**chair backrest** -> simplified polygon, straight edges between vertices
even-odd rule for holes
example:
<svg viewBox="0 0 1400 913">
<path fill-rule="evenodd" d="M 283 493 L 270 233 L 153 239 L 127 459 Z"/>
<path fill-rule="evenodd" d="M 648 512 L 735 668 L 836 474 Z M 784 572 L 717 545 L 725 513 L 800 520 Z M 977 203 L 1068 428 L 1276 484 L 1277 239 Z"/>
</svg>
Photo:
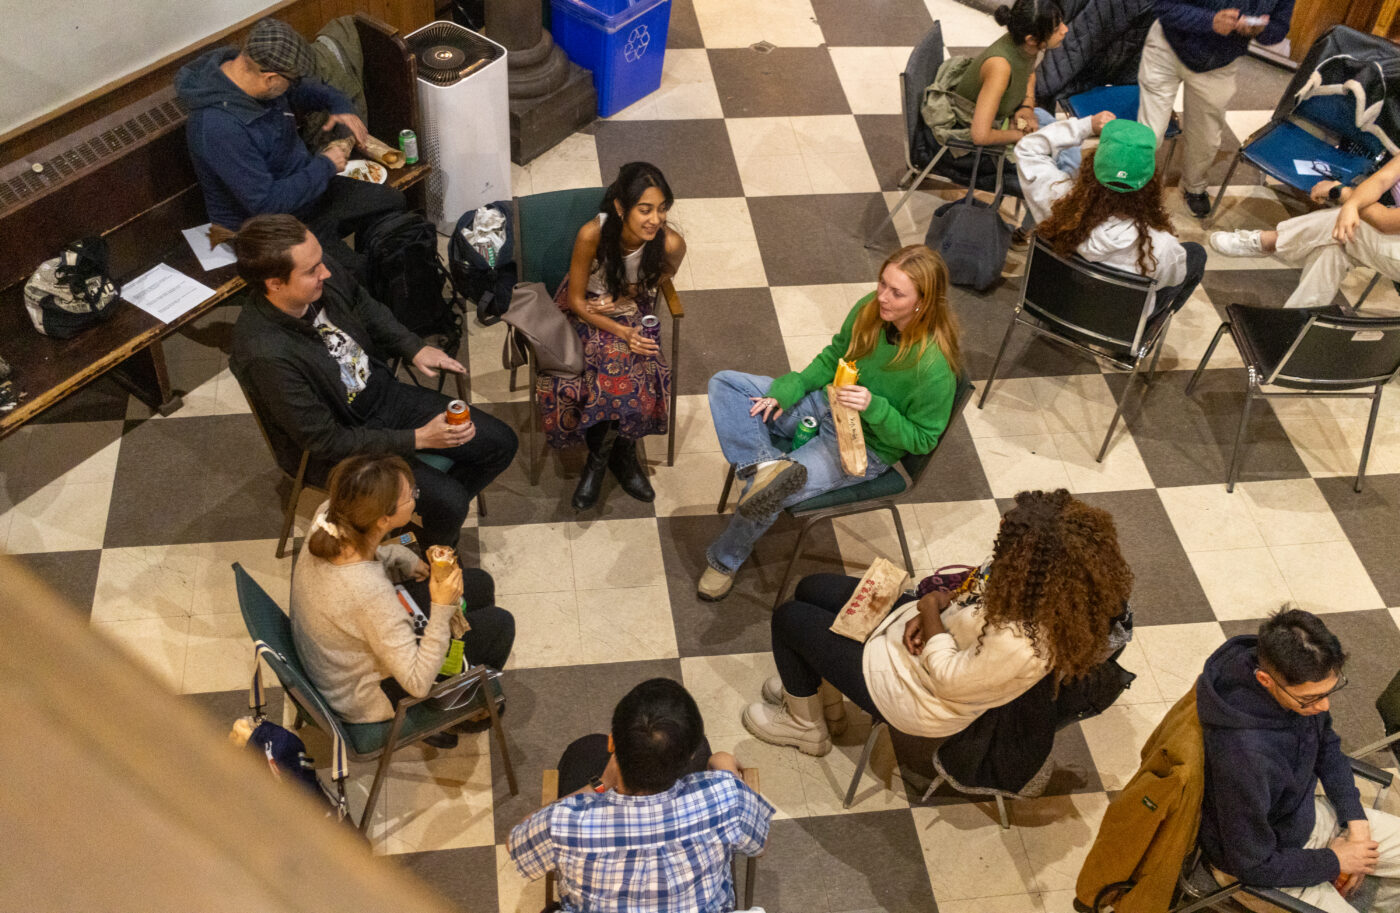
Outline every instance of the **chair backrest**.
<svg viewBox="0 0 1400 913">
<path fill-rule="evenodd" d="M 575 238 L 581 225 L 598 215 L 606 188 L 590 187 L 517 197 L 515 201 L 517 261 L 520 281 L 543 283 L 552 296 L 567 275 Z"/>
<path fill-rule="evenodd" d="M 900 462 L 910 480 L 911 488 L 917 486 L 942 441 L 946 439 L 948 431 L 961 414 L 969 401 L 975 388 L 965 372 L 958 376 L 955 395 L 947 425 L 934 448 L 926 454 L 906 454 Z"/>
<path fill-rule="evenodd" d="M 1044 239 L 1035 236 L 1024 276 L 1021 299 L 1026 309 L 1045 321 L 1087 337 L 1103 345 L 1135 352 L 1141 342 L 1153 309 L 1152 278 L 1093 264 L 1077 256 L 1067 259 L 1058 255 Z"/>
<path fill-rule="evenodd" d="M 904 119 L 907 162 L 911 165 L 922 168 L 933 155 L 936 147 L 931 131 L 923 121 L 921 111 L 924 90 L 932 83 L 945 57 L 945 52 L 940 22 L 935 21 L 929 31 L 912 50 L 901 76 L 901 102 Z"/>
<path fill-rule="evenodd" d="M 287 433 L 275 425 L 264 421 L 258 410 L 256 400 L 250 393 L 250 389 L 240 371 L 232 371 L 248 405 L 258 429 L 278 468 L 289 477 L 295 478 L 303 451 Z"/>
<path fill-rule="evenodd" d="M 1343 140 L 1354 145 L 1358 153 L 1372 159 L 1384 155 L 1387 151 L 1377 137 L 1359 128 L 1356 123 L 1356 108 L 1354 98 L 1349 95 L 1320 95 L 1307 98 L 1293 109 L 1291 116 L 1296 120 L 1303 120 L 1318 127 L 1338 140 Z"/>
<path fill-rule="evenodd" d="M 1314 314 L 1304 326 L 1274 370 L 1263 382 L 1272 384 L 1343 389 L 1387 383 L 1400 369 L 1400 317 L 1347 317 L 1336 315 Z"/>
</svg>

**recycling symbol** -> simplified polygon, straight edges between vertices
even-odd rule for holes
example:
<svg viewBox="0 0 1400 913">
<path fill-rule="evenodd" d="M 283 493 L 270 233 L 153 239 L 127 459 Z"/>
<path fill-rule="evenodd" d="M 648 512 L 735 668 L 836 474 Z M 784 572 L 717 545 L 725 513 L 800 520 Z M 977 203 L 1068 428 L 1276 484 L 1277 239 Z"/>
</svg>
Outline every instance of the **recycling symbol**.
<svg viewBox="0 0 1400 913">
<path fill-rule="evenodd" d="M 646 25 L 640 25 L 632 30 L 623 49 L 625 60 L 629 62 L 634 62 L 644 55 L 650 41 L 650 35 Z"/>
</svg>

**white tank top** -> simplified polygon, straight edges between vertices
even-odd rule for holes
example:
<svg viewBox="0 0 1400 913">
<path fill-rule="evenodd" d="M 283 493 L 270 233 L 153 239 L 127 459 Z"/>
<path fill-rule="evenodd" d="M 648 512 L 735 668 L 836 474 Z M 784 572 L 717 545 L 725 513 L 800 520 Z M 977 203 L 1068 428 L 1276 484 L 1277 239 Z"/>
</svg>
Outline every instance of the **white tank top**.
<svg viewBox="0 0 1400 913">
<path fill-rule="evenodd" d="M 586 297 L 601 297 L 607 294 L 607 285 L 601 257 L 595 257 L 585 291 Z M 623 262 L 625 279 L 630 284 L 636 284 L 644 245 L 624 255 Z M 635 304 L 632 308 L 615 312 L 613 316 L 628 316 L 636 313 Z M 598 220 L 600 229 L 607 217 L 607 213 L 599 213 Z"/>
</svg>

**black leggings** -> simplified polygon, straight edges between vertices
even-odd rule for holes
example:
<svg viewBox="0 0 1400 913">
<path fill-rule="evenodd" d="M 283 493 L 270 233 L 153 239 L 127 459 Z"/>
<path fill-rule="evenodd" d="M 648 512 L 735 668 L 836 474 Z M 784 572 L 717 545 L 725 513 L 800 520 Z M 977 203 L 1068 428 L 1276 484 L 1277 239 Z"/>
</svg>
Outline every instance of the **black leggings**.
<svg viewBox="0 0 1400 913">
<path fill-rule="evenodd" d="M 558 796 L 562 797 L 577 791 L 587 784 L 593 777 L 602 775 L 610 757 L 607 747 L 608 735 L 601 733 L 595 733 L 576 739 L 568 745 L 558 763 Z M 711 750 L 707 739 L 702 739 L 685 774 L 700 772 L 707 768 Z"/>
<path fill-rule="evenodd" d="M 807 697 L 817 693 L 823 678 L 869 714 L 878 714 L 864 678 L 862 660 L 864 645 L 830 630 L 830 626 L 841 608 L 852 596 L 859 582 L 858 578 L 834 574 L 814 574 L 804 578 L 799 582 L 793 599 L 780 606 L 772 617 L 772 647 L 777 668 L 785 690 L 796 697 Z M 902 596 L 896 602 L 896 607 L 910 601 L 912 597 Z"/>
<path fill-rule="evenodd" d="M 469 665 L 486 665 L 498 671 L 502 669 L 509 656 L 515 636 L 515 621 L 510 613 L 494 604 L 494 583 L 489 573 L 477 568 L 465 566 L 459 553 L 459 562 L 463 564 L 463 600 L 465 604 L 465 615 L 472 629 L 463 636 L 464 656 Z M 431 603 L 428 581 L 410 581 L 404 583 L 406 590 L 418 605 L 426 610 Z"/>
</svg>

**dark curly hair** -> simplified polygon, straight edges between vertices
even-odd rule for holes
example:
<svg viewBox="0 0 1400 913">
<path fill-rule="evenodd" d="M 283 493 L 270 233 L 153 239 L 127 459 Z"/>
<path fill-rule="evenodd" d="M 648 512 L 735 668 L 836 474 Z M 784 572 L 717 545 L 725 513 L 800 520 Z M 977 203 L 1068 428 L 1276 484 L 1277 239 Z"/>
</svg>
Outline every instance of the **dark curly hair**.
<svg viewBox="0 0 1400 913">
<path fill-rule="evenodd" d="M 1148 232 L 1150 228 L 1174 234 L 1174 228 L 1163 205 L 1160 179 L 1156 173 L 1140 190 L 1123 192 L 1114 190 L 1100 183 L 1094 175 L 1093 164 L 1094 150 L 1086 150 L 1076 179 L 1069 193 L 1055 202 L 1048 217 L 1036 226 L 1036 233 L 1048 242 L 1060 257 L 1069 258 L 1099 225 L 1113 217 L 1120 217 L 1134 223 L 1138 232 L 1138 273 L 1149 275 L 1157 268 L 1157 261 Z"/>
<path fill-rule="evenodd" d="M 1111 621 L 1125 610 L 1134 578 L 1118 548 L 1115 523 L 1106 511 L 1086 505 L 1062 489 L 1051 492 L 1033 491 L 1016 494 L 1016 505 L 1003 516 L 994 548 L 993 559 L 983 596 L 984 628 L 1013 626 L 1029 639 L 1037 655 L 1044 659 L 1060 681 L 1080 677 L 1102 660 Z"/>
</svg>

